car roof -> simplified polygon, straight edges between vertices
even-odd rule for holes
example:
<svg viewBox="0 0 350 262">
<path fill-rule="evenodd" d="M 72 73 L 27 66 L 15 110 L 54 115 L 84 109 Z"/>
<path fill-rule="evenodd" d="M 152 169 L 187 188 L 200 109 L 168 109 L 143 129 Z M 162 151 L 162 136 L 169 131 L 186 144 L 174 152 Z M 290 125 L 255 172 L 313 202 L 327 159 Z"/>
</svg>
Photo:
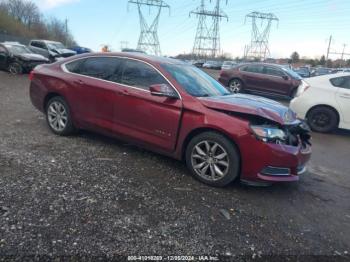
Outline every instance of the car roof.
<svg viewBox="0 0 350 262">
<path fill-rule="evenodd" d="M 121 57 L 138 59 L 152 64 L 154 63 L 159 64 L 169 64 L 184 65 L 188 65 L 188 63 L 182 61 L 177 59 L 170 58 L 140 53 L 132 52 L 107 52 L 109 53 L 103 52 L 99 52 L 95 53 L 91 53 L 74 56 L 70 59 L 72 60 L 76 60 L 78 58 L 99 57 L 110 56 Z"/>
<path fill-rule="evenodd" d="M 32 42 L 36 41 L 37 42 L 52 43 L 61 43 L 57 41 L 48 40 L 44 40 L 34 39 L 30 41 Z"/>
<path fill-rule="evenodd" d="M 334 73 L 336 74 L 331 74 L 319 76 L 312 77 L 307 79 L 305 79 L 303 80 L 309 83 L 309 84 L 314 85 L 320 84 L 326 82 L 328 82 L 330 79 L 340 77 L 350 77 L 350 73 Z"/>
<path fill-rule="evenodd" d="M 338 73 L 330 74 L 319 76 L 314 77 L 312 78 L 317 78 L 321 80 L 322 79 L 331 79 L 337 77 L 341 77 L 350 76 L 350 73 L 344 72 L 340 72 Z"/>
<path fill-rule="evenodd" d="M 239 65 L 240 67 L 250 65 L 255 65 L 268 66 L 272 66 L 280 68 L 285 68 L 284 65 L 269 63 L 257 62 L 253 62 L 251 63 L 243 63 Z"/>
</svg>

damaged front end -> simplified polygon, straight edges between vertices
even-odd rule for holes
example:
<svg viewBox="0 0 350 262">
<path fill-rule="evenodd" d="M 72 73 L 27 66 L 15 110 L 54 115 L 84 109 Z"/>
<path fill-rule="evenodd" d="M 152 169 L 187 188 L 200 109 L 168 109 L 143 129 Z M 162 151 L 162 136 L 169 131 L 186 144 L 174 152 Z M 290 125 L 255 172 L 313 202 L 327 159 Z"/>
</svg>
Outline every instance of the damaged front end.
<svg viewBox="0 0 350 262">
<path fill-rule="evenodd" d="M 281 144 L 293 146 L 297 146 L 301 144 L 303 148 L 311 145 L 311 141 L 310 129 L 307 124 L 303 121 L 297 120 L 292 123 L 282 125 L 269 120 L 258 117 L 250 117 L 250 127 L 252 131 L 256 138 L 265 142 L 270 143 Z"/>
</svg>

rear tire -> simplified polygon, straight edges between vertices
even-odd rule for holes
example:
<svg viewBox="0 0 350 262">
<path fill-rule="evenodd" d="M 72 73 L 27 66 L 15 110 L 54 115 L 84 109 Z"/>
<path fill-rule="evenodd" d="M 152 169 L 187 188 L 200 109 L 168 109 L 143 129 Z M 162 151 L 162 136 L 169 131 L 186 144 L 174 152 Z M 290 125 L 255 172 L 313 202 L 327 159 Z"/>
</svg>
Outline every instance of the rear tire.
<svg viewBox="0 0 350 262">
<path fill-rule="evenodd" d="M 231 141 L 221 134 L 214 132 L 205 132 L 193 137 L 186 149 L 186 163 L 195 178 L 206 184 L 217 187 L 222 187 L 226 186 L 239 177 L 240 167 L 240 156 L 237 148 Z"/>
<path fill-rule="evenodd" d="M 241 80 L 236 78 L 237 79 L 234 79 L 230 80 L 228 87 L 229 91 L 234 94 L 237 93 L 241 93 L 243 90 L 243 82 Z"/>
<path fill-rule="evenodd" d="M 307 121 L 311 129 L 316 132 L 324 133 L 328 133 L 334 131 L 338 126 L 338 122 L 339 122 L 337 113 L 332 109 L 327 107 L 321 106 L 314 108 L 307 114 Z"/>
<path fill-rule="evenodd" d="M 46 106 L 46 118 L 48 125 L 53 133 L 62 136 L 66 136 L 74 134 L 77 131 L 73 124 L 69 107 L 67 103 L 63 97 L 58 96 L 51 98 L 48 102 Z"/>
</svg>

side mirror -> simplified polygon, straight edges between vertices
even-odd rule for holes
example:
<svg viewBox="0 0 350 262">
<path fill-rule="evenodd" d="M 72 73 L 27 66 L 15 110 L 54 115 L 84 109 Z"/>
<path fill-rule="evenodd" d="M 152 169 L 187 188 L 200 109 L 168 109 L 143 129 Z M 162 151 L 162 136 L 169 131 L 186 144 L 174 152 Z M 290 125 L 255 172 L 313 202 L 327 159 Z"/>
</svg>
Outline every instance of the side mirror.
<svg viewBox="0 0 350 262">
<path fill-rule="evenodd" d="M 281 77 L 285 80 L 289 80 L 289 77 L 285 75 Z"/>
<path fill-rule="evenodd" d="M 167 84 L 154 84 L 156 85 L 151 85 L 149 89 L 150 89 L 151 94 L 154 96 L 166 97 L 170 98 L 177 99 L 179 98 L 177 93 L 176 93 L 174 89 Z"/>
</svg>

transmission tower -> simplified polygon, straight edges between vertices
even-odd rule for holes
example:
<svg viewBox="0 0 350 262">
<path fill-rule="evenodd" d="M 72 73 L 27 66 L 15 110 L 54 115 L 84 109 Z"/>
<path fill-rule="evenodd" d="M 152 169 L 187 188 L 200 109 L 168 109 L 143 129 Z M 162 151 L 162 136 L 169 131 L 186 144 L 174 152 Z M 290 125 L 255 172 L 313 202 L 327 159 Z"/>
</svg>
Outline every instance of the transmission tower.
<svg viewBox="0 0 350 262">
<path fill-rule="evenodd" d="M 252 24 L 251 43 L 246 47 L 245 52 L 245 58 L 255 58 L 264 59 L 270 55 L 269 44 L 269 37 L 271 29 L 272 24 L 273 20 L 279 22 L 279 19 L 272 13 L 252 12 L 245 17 L 252 20 Z M 260 26 L 258 26 L 258 22 L 260 22 Z"/>
<path fill-rule="evenodd" d="M 170 6 L 161 0 L 129 0 L 128 3 L 137 5 L 139 16 L 141 32 L 139 38 L 138 42 L 137 49 L 152 54 L 157 55 L 161 55 L 160 44 L 159 45 L 158 32 L 157 34 L 158 28 L 160 15 L 163 8 L 168 8 L 170 11 Z M 149 7 L 149 12 L 152 8 L 156 10 L 156 15 L 151 24 L 149 26 L 143 12 L 142 7 L 144 6 Z"/>
<path fill-rule="evenodd" d="M 193 54 L 197 57 L 215 57 L 219 54 L 220 50 L 220 22 L 222 18 L 226 18 L 228 21 L 228 16 L 221 10 L 220 5 L 222 0 L 216 0 L 216 4 L 213 12 L 205 9 L 205 0 L 201 0 L 201 5 L 195 10 L 190 12 L 190 17 L 192 13 L 193 14 L 197 15 L 198 19 L 199 19 L 197 28 L 193 50 Z M 228 1 L 226 0 L 226 5 Z"/>
</svg>

